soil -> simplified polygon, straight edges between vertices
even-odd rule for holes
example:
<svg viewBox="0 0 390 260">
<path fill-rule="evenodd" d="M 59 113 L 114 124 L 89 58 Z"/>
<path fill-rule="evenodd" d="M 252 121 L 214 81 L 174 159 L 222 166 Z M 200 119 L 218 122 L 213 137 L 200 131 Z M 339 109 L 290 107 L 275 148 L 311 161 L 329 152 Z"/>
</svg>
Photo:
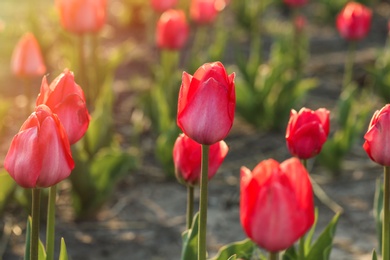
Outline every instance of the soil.
<svg viewBox="0 0 390 260">
<path fill-rule="evenodd" d="M 146 133 L 141 141 L 143 155 L 140 167 L 121 181 L 115 192 L 94 220 L 78 222 L 73 219 L 70 203 L 70 186 L 68 182 L 61 183 L 59 190 L 57 226 L 56 236 L 58 246 L 60 237 L 64 236 L 70 257 L 74 260 L 121 260 L 125 259 L 172 260 L 180 259 L 181 245 L 181 235 L 185 228 L 185 216 L 186 188 L 174 180 L 166 177 L 153 152 L 154 138 Z M 373 212 L 373 205 L 376 180 L 382 176 L 381 167 L 371 162 L 361 147 L 361 139 L 344 161 L 342 175 L 338 179 L 333 178 L 313 160 L 309 161 L 310 172 L 313 178 L 333 200 L 344 209 L 338 224 L 331 259 L 340 260 L 360 260 L 371 259 L 372 249 L 378 247 Z M 237 117 L 230 135 L 225 140 L 229 146 L 230 151 L 218 173 L 210 183 L 209 188 L 208 229 L 207 239 L 209 255 L 213 256 L 223 244 L 245 239 L 239 220 L 239 170 L 242 165 L 252 169 L 260 161 L 269 158 L 274 158 L 281 161 L 290 157 L 285 145 L 284 133 L 272 133 L 258 132 Z M 334 105 L 338 97 L 345 54 L 346 44 L 330 26 L 320 29 L 314 25 L 309 25 L 308 29 L 311 36 L 311 55 L 306 74 L 318 78 L 320 83 L 317 89 L 311 92 L 306 105 L 312 108 L 323 106 L 330 107 Z M 355 75 L 356 80 L 366 77 L 365 66 L 374 62 L 377 50 L 383 47 L 386 39 L 389 6 L 383 3 L 377 9 L 373 29 L 368 38 L 358 45 L 358 51 Z M 12 222 L 13 227 L 4 260 L 22 259 L 25 223 L 25 213 L 12 208 L 12 212 L 8 212 L 4 220 Z M 128 109 L 132 103 L 132 96 L 126 88 L 117 88 L 118 98 L 115 118 L 125 124 L 128 119 Z M 317 236 L 335 214 L 331 209 L 316 198 L 316 205 L 319 210 Z M 199 195 L 196 190 L 195 199 L 197 204 Z M 21 215 L 11 217 L 9 213 Z M 118 130 L 122 129 L 118 123 Z"/>
</svg>

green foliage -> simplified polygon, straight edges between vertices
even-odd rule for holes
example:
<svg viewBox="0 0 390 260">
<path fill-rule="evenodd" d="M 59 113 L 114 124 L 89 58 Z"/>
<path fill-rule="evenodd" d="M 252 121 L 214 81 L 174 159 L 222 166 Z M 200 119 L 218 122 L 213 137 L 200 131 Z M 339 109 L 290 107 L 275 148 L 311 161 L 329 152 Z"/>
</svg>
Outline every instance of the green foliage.
<svg viewBox="0 0 390 260">
<path fill-rule="evenodd" d="M 60 249 L 59 260 L 68 260 L 68 256 L 66 244 L 64 238 L 61 238 L 61 244 Z"/>
<path fill-rule="evenodd" d="M 372 260 L 377 260 L 378 259 L 377 256 L 375 249 L 374 249 L 372 253 Z"/>
<path fill-rule="evenodd" d="M 376 187 L 374 199 L 374 210 L 373 210 L 376 226 L 376 230 L 378 242 L 378 251 L 382 251 L 382 227 L 383 219 L 382 221 L 383 215 L 382 217 L 383 211 L 383 194 L 384 190 L 383 183 L 380 179 L 377 179 L 376 183 Z"/>
<path fill-rule="evenodd" d="M 192 224 L 191 229 L 187 230 L 182 234 L 182 238 L 183 244 L 182 249 L 181 260 L 196 260 L 198 259 L 197 255 L 198 245 L 198 234 L 199 216 L 199 212 L 197 212 L 194 216 Z"/>
<path fill-rule="evenodd" d="M 237 258 L 248 259 L 250 255 L 251 256 L 253 252 L 256 247 L 254 243 L 249 239 L 245 239 L 245 240 L 235 242 L 221 247 L 219 251 L 215 257 L 210 260 L 223 260 L 227 259 L 231 256 L 236 256 Z"/>
<path fill-rule="evenodd" d="M 367 69 L 371 76 L 374 84 L 374 90 L 378 97 L 382 99 L 386 103 L 390 103 L 390 38 L 388 38 L 384 49 L 378 53 L 377 60 L 376 58 L 375 64 Z"/>
<path fill-rule="evenodd" d="M 9 200 L 15 191 L 16 185 L 15 181 L 13 180 L 5 169 L 1 169 L 0 174 L 0 213 L 1 215 L 3 211 Z"/>
</svg>

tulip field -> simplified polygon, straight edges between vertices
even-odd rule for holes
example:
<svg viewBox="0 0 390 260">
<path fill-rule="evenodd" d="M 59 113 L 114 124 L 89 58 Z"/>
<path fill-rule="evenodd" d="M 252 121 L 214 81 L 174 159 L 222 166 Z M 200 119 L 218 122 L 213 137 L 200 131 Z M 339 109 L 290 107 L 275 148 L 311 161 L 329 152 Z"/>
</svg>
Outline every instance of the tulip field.
<svg viewBox="0 0 390 260">
<path fill-rule="evenodd" d="M 385 0 L 55 0 L 18 1 L 0 0 L 0 260 L 125 260 L 352 260 L 390 260 L 390 2 Z"/>
</svg>

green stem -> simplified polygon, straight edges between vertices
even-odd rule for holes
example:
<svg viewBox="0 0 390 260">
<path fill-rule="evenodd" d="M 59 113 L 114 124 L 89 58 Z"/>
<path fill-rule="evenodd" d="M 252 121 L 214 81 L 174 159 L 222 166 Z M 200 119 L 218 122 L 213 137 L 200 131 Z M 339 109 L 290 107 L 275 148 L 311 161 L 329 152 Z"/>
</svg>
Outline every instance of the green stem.
<svg viewBox="0 0 390 260">
<path fill-rule="evenodd" d="M 192 225 L 193 213 L 194 193 L 194 187 L 188 185 L 187 188 L 187 213 L 186 211 L 187 219 L 187 229 L 191 229 Z"/>
<path fill-rule="evenodd" d="M 269 260 L 278 260 L 279 258 L 279 253 L 277 252 L 269 252 Z"/>
<path fill-rule="evenodd" d="M 390 170 L 389 166 L 384 166 L 384 183 L 383 204 L 383 214 L 382 235 L 382 259 L 385 260 L 389 260 L 390 258 L 389 252 L 390 234 Z"/>
<path fill-rule="evenodd" d="M 298 260 L 304 260 L 305 258 L 305 234 L 300 238 L 299 243 L 299 247 Z M 301 160 L 303 165 L 307 170 L 307 159 L 303 159 Z"/>
<path fill-rule="evenodd" d="M 208 193 L 208 169 L 209 149 L 209 145 L 202 145 L 202 150 L 201 173 L 200 194 L 199 217 L 198 242 L 198 260 L 206 260 L 206 237 L 207 215 Z"/>
<path fill-rule="evenodd" d="M 354 41 L 350 41 L 352 42 L 349 42 L 347 57 L 347 61 L 346 59 L 344 74 L 343 85 L 342 87 L 345 89 L 351 82 L 353 78 L 353 70 L 354 62 L 355 50 L 355 46 L 356 46 Z"/>
<path fill-rule="evenodd" d="M 92 36 L 92 62 L 94 70 L 94 77 L 93 82 L 91 82 L 92 86 L 95 86 L 95 91 L 91 91 L 91 97 L 90 103 L 92 100 L 94 104 L 96 102 L 95 101 L 101 92 L 103 84 L 102 83 L 105 79 L 101 76 L 104 76 L 104 73 L 102 73 L 100 67 L 101 67 L 99 57 L 99 45 L 100 47 L 99 34 L 95 32 Z"/>
<path fill-rule="evenodd" d="M 32 221 L 30 249 L 30 260 L 38 260 L 38 255 L 39 235 L 40 211 L 40 189 L 36 188 L 32 189 Z"/>
<path fill-rule="evenodd" d="M 82 34 L 78 36 L 79 40 L 79 44 L 78 48 L 79 54 L 79 69 L 80 85 L 84 91 L 86 96 L 87 104 L 90 104 L 91 100 L 91 92 L 88 80 L 87 69 L 86 71 L 85 50 L 85 39 L 86 35 Z"/>
<path fill-rule="evenodd" d="M 55 208 L 56 196 L 57 194 L 56 189 L 57 185 L 54 185 L 49 188 L 49 196 L 48 205 L 46 235 L 46 252 L 47 256 L 46 260 L 53 260 L 54 258 L 55 232 Z"/>
</svg>

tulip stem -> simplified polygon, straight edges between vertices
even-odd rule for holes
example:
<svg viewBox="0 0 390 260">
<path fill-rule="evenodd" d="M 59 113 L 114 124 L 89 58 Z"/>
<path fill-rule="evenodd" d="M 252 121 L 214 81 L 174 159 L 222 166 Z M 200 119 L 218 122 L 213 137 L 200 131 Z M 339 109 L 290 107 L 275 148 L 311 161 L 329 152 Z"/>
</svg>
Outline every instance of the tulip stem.
<svg viewBox="0 0 390 260">
<path fill-rule="evenodd" d="M 269 252 L 269 260 L 278 260 L 279 258 L 279 253 L 277 252 Z"/>
<path fill-rule="evenodd" d="M 46 252 L 47 256 L 46 259 L 49 260 L 53 260 L 54 258 L 54 254 L 55 226 L 55 206 L 57 191 L 56 187 L 58 185 L 54 185 L 49 188 L 48 210 L 47 214 L 46 241 Z"/>
<path fill-rule="evenodd" d="M 206 260 L 206 237 L 207 215 L 208 193 L 208 168 L 209 150 L 209 146 L 202 144 L 202 149 L 201 172 L 200 195 L 199 216 L 198 243 L 198 260 Z"/>
<path fill-rule="evenodd" d="M 300 260 L 304 260 L 305 258 L 305 234 L 303 235 L 302 236 L 299 241 L 299 245 L 298 258 Z M 307 159 L 302 159 L 301 161 L 306 170 L 307 170 Z"/>
<path fill-rule="evenodd" d="M 351 41 L 353 42 L 349 42 L 347 57 L 347 61 L 346 59 L 344 74 L 343 85 L 342 87 L 345 89 L 351 82 L 353 78 L 353 67 L 354 63 L 355 47 L 355 42 Z"/>
<path fill-rule="evenodd" d="M 85 41 L 86 35 L 82 34 L 80 35 L 79 36 L 79 63 L 79 69 L 80 85 L 84 91 L 86 96 L 86 103 L 88 104 L 92 103 L 91 100 L 91 92 L 89 88 L 88 75 L 85 73 L 87 73 L 86 69 L 85 52 Z"/>
<path fill-rule="evenodd" d="M 390 170 L 389 166 L 384 166 L 384 183 L 383 204 L 383 214 L 382 235 L 382 259 L 385 260 L 389 260 L 390 258 L 389 252 L 390 234 Z"/>
<path fill-rule="evenodd" d="M 30 260 L 38 260 L 38 255 L 39 235 L 40 211 L 40 189 L 36 188 L 32 188 L 32 224 L 31 231 L 30 252 Z"/>
<path fill-rule="evenodd" d="M 193 214 L 194 192 L 194 187 L 189 185 L 187 187 L 187 213 L 186 211 L 187 219 L 187 229 L 191 229 L 192 225 Z"/>
</svg>

